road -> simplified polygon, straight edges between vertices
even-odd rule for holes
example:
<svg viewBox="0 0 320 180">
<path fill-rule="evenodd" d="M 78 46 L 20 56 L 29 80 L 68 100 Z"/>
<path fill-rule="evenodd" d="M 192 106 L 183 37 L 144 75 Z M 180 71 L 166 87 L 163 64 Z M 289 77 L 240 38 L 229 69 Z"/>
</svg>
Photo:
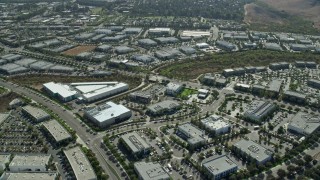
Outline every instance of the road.
<svg viewBox="0 0 320 180">
<path fill-rule="evenodd" d="M 87 129 L 80 124 L 81 121 L 75 117 L 73 113 L 69 111 L 65 110 L 65 109 L 55 102 L 44 96 L 39 93 L 27 88 L 16 85 L 9 82 L 6 82 L 0 79 L 0 85 L 10 89 L 18 94 L 24 95 L 32 99 L 40 104 L 41 104 L 51 110 L 67 123 L 73 130 L 75 130 L 79 138 L 84 142 L 89 142 L 90 140 L 95 138 L 95 134 L 94 136 L 85 130 Z M 115 179 L 113 180 L 119 179 L 119 174 L 118 176 L 113 173 L 113 171 L 108 167 L 113 165 L 108 163 L 106 157 L 101 155 L 104 150 L 99 146 L 95 146 L 94 144 L 94 147 L 89 147 L 96 155 L 99 162 L 104 171 L 110 176 L 110 179 Z"/>
</svg>

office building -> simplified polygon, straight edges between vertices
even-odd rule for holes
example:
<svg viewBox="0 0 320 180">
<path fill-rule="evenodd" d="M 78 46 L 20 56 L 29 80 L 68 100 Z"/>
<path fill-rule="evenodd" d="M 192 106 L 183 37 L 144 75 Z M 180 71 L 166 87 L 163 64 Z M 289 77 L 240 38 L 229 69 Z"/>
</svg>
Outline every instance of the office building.
<svg viewBox="0 0 320 180">
<path fill-rule="evenodd" d="M 199 89 L 198 92 L 198 98 L 203 99 L 205 99 L 209 94 L 209 90 L 205 89 Z"/>
<path fill-rule="evenodd" d="M 84 111 L 84 116 L 100 127 L 104 128 L 113 124 L 118 123 L 130 118 L 132 114 L 131 110 L 122 105 L 118 105 L 110 101 L 104 104 L 97 106 L 93 108 L 90 108 Z"/>
<path fill-rule="evenodd" d="M 290 90 L 286 91 L 285 91 L 283 95 L 283 99 L 287 101 L 303 104 L 306 103 L 306 95 L 298 92 L 292 91 L 288 91 Z"/>
<path fill-rule="evenodd" d="M 132 92 L 134 93 L 130 93 L 129 96 L 130 100 L 134 101 L 135 102 L 143 103 L 144 104 L 148 104 L 150 103 L 152 99 L 152 95 L 148 93 L 140 92 Z"/>
<path fill-rule="evenodd" d="M 320 125 L 320 116 L 318 115 L 313 115 L 302 112 L 298 112 L 290 121 L 288 125 L 288 130 L 303 135 L 309 135 L 319 129 Z"/>
<path fill-rule="evenodd" d="M 24 171 L 35 172 L 35 171 L 40 172 L 45 172 L 48 170 L 48 166 L 51 160 L 51 155 L 45 154 L 23 154 L 19 155 L 15 155 L 12 160 L 10 164 L 9 163 L 9 168 L 11 172 L 20 172 Z"/>
<path fill-rule="evenodd" d="M 151 146 L 136 132 L 130 132 L 132 133 L 125 134 L 121 136 L 121 139 L 124 144 L 129 151 L 134 155 L 138 157 L 143 156 L 149 153 L 150 151 Z"/>
<path fill-rule="evenodd" d="M 76 179 L 81 180 L 79 179 L 90 180 L 97 180 L 96 174 L 95 173 L 89 161 L 85 155 L 82 151 L 80 147 L 76 146 L 76 147 L 66 150 L 63 151 L 72 169 Z"/>
<path fill-rule="evenodd" d="M 237 49 L 237 46 L 234 44 L 224 41 L 216 41 L 216 44 L 218 47 L 227 51 L 233 51 Z"/>
<path fill-rule="evenodd" d="M 260 122 L 266 119 L 265 118 L 273 113 L 276 109 L 276 105 L 272 103 L 268 102 L 261 101 L 257 100 L 256 100 L 252 102 L 251 103 L 248 107 L 244 114 L 244 116 L 245 118 L 258 123 L 262 123 Z"/>
<path fill-rule="evenodd" d="M 53 138 L 55 142 L 59 144 L 60 143 L 67 141 L 70 139 L 71 139 L 71 135 L 68 132 L 60 123 L 55 120 L 51 120 L 42 123 L 44 130 L 49 133 L 49 137 Z"/>
<path fill-rule="evenodd" d="M 166 94 L 172 96 L 176 96 L 183 90 L 184 86 L 180 84 L 170 82 L 170 83 L 167 84 L 166 89 Z"/>
<path fill-rule="evenodd" d="M 152 115 L 156 116 L 159 115 L 171 114 L 178 110 L 181 106 L 177 101 L 165 100 L 167 101 L 164 101 L 151 105 L 147 107 L 147 112 Z"/>
<path fill-rule="evenodd" d="M 190 147 L 192 149 L 196 148 L 202 145 L 206 142 L 206 139 L 204 138 L 205 134 L 204 131 L 198 128 L 192 124 L 190 123 L 186 123 L 178 126 L 177 135 L 181 137 L 186 140 Z"/>
<path fill-rule="evenodd" d="M 134 169 L 137 174 L 138 174 L 139 180 L 169 180 L 170 178 L 170 176 L 168 174 L 159 163 L 149 162 L 138 162 L 134 163 Z"/>
<path fill-rule="evenodd" d="M 216 115 L 212 115 L 207 118 L 201 120 L 201 122 L 204 126 L 207 129 L 212 132 L 213 132 L 218 135 L 228 133 L 231 127 L 230 124 L 225 121 L 224 121 L 223 117 Z"/>
<path fill-rule="evenodd" d="M 58 83 L 51 82 L 43 84 L 43 86 L 44 90 L 50 94 L 51 96 L 56 98 L 63 102 L 67 102 L 72 100 L 76 98 L 78 96 L 78 92 L 72 89 L 70 86 L 61 84 L 59 83 Z"/>
<path fill-rule="evenodd" d="M 268 86 L 267 90 L 270 96 L 273 97 L 277 97 L 279 95 L 282 84 L 282 80 L 279 79 L 275 79 L 271 81 Z"/>
<path fill-rule="evenodd" d="M 30 117 L 31 118 L 36 122 L 40 122 L 44 121 L 48 119 L 50 119 L 51 116 L 43 110 L 39 108 L 28 105 L 22 108 L 23 113 Z"/>
<path fill-rule="evenodd" d="M 267 149 L 259 144 L 256 143 L 250 140 L 246 140 L 244 139 L 239 141 L 233 145 L 234 150 L 238 152 L 243 156 L 247 157 L 249 161 L 253 161 L 257 163 L 258 164 L 264 164 L 272 159 L 273 153 L 271 150 Z"/>
<path fill-rule="evenodd" d="M 58 176 L 59 175 L 55 172 L 14 172 L 16 173 L 10 172 L 4 172 L 2 176 L 0 178 L 2 180 L 57 180 Z"/>
<path fill-rule="evenodd" d="M 227 156 L 223 155 L 225 156 L 221 156 L 213 158 L 203 164 L 204 171 L 208 178 L 212 180 L 219 180 L 226 177 L 231 174 L 237 172 L 238 168 L 238 166 L 230 159 Z"/>
<path fill-rule="evenodd" d="M 314 79 L 309 79 L 307 82 L 308 86 L 318 89 L 320 89 L 320 80 Z"/>
</svg>

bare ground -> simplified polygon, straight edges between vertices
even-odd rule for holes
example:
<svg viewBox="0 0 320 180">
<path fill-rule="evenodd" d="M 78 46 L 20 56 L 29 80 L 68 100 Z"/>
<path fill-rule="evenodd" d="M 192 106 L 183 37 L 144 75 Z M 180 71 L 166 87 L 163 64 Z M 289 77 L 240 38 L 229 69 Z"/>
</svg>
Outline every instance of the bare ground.
<svg viewBox="0 0 320 180">
<path fill-rule="evenodd" d="M 77 55 L 83 52 L 87 52 L 91 51 L 97 47 L 95 46 L 78 46 L 74 48 L 73 48 L 62 53 L 63 54 L 72 56 Z"/>
<path fill-rule="evenodd" d="M 314 22 L 314 27 L 318 29 L 320 29 L 320 1 L 316 0 L 264 0 L 263 2 L 267 3 L 269 5 L 277 10 L 286 12 L 290 14 L 300 16 L 308 20 L 310 20 Z"/>
<path fill-rule="evenodd" d="M 284 19 L 278 15 L 267 10 L 253 3 L 251 3 L 246 5 L 245 4 L 244 10 L 245 8 L 245 15 L 244 20 L 245 22 L 250 24 L 253 23 L 272 23 L 281 24 L 285 24 L 285 19 Z"/>
</svg>

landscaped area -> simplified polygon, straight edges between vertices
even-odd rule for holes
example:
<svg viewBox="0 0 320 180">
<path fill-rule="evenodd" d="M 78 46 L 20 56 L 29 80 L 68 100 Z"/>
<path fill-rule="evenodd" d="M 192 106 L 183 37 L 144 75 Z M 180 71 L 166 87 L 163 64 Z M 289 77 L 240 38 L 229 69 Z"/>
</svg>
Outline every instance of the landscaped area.
<svg viewBox="0 0 320 180">
<path fill-rule="evenodd" d="M 198 93 L 197 92 L 197 90 L 193 89 L 186 88 L 181 92 L 182 93 L 178 95 L 179 98 L 184 99 L 188 99 L 188 98 L 190 95 Z"/>
</svg>

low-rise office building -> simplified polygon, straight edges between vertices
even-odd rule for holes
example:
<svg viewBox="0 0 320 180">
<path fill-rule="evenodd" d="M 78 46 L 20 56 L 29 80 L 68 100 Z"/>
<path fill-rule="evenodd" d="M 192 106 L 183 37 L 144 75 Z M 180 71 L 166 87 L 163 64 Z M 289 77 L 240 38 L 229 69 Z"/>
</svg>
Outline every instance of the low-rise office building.
<svg viewBox="0 0 320 180">
<path fill-rule="evenodd" d="M 314 88 L 319 89 L 320 89 L 320 80 L 314 79 L 309 79 L 307 83 L 309 87 L 310 86 Z"/>
<path fill-rule="evenodd" d="M 241 155 L 246 157 L 249 161 L 254 161 L 258 164 L 264 164 L 272 159 L 273 153 L 271 150 L 267 149 L 259 144 L 256 143 L 250 140 L 245 140 L 243 139 L 233 145 L 233 150 L 240 153 Z"/>
<path fill-rule="evenodd" d="M 9 168 L 11 172 L 19 172 L 26 171 L 33 172 L 37 171 L 38 172 L 45 172 L 48 170 L 48 166 L 51 160 L 51 155 L 47 154 L 25 154 L 21 155 L 15 155 L 12 160 L 10 164 L 9 163 Z"/>
<path fill-rule="evenodd" d="M 171 28 L 151 28 L 148 30 L 148 34 L 153 36 L 157 36 L 162 35 L 160 36 L 165 35 L 170 35 L 171 33 Z"/>
<path fill-rule="evenodd" d="M 171 83 L 171 82 L 167 84 L 166 89 L 166 94 L 172 96 L 176 96 L 183 90 L 184 86 L 180 84 L 175 83 Z"/>
<path fill-rule="evenodd" d="M 68 160 L 73 172 L 76 179 L 94 180 L 98 180 L 97 179 L 95 172 L 92 167 L 89 161 L 85 155 L 82 151 L 80 147 L 76 146 L 76 147 L 66 150 L 63 151 Z"/>
<path fill-rule="evenodd" d="M 205 128 L 212 132 L 213 132 L 218 135 L 220 134 L 224 134 L 230 131 L 231 126 L 230 125 L 230 124 L 225 121 L 224 121 L 223 117 L 216 115 L 212 115 L 202 120 L 201 121 Z"/>
<path fill-rule="evenodd" d="M 50 119 L 51 116 L 43 110 L 39 108 L 28 105 L 22 108 L 22 112 L 31 118 L 36 122 L 40 122 L 44 121 L 48 119 Z"/>
<path fill-rule="evenodd" d="M 303 135 L 309 135 L 319 129 L 320 125 L 320 116 L 318 115 L 313 115 L 302 112 L 298 112 L 290 121 L 288 125 L 288 130 Z"/>
<path fill-rule="evenodd" d="M 44 90 L 50 94 L 52 96 L 60 100 L 60 101 L 67 102 L 72 100 L 76 98 L 78 95 L 77 91 L 73 90 L 70 86 L 58 83 L 50 82 L 43 84 L 43 86 Z"/>
<path fill-rule="evenodd" d="M 104 128 L 113 124 L 118 123 L 130 118 L 132 114 L 131 110 L 122 105 L 118 105 L 110 101 L 111 102 L 106 102 L 106 103 L 84 111 L 84 116 L 100 127 Z"/>
<path fill-rule="evenodd" d="M 14 172 L 16 173 L 10 172 L 4 172 L 2 176 L 0 178 L 2 180 L 57 180 L 58 176 L 58 174 L 54 172 Z"/>
<path fill-rule="evenodd" d="M 283 99 L 287 101 L 289 101 L 297 103 L 302 103 L 300 104 L 306 103 L 306 95 L 298 92 L 291 91 L 287 90 L 289 91 L 285 91 L 283 95 Z"/>
<path fill-rule="evenodd" d="M 177 111 L 181 106 L 177 101 L 165 100 L 167 101 L 164 101 L 151 105 L 147 107 L 147 113 L 148 113 L 155 116 L 160 115 L 171 114 Z"/>
<path fill-rule="evenodd" d="M 230 159 L 227 156 L 223 155 L 225 156 L 220 156 L 212 159 L 206 162 L 202 165 L 204 169 L 205 173 L 209 179 L 214 180 L 219 180 L 224 178 L 231 174 L 236 172 L 238 170 L 238 166 Z"/>
<path fill-rule="evenodd" d="M 216 44 L 217 46 L 227 51 L 231 51 L 236 50 L 237 46 L 234 44 L 230 43 L 226 41 L 217 41 Z"/>
<path fill-rule="evenodd" d="M 250 120 L 255 122 L 260 123 L 268 116 L 272 114 L 276 109 L 276 105 L 272 103 L 268 102 L 261 101 L 255 100 L 250 104 L 244 114 L 244 117 Z"/>
<path fill-rule="evenodd" d="M 60 123 L 55 120 L 49 120 L 51 121 L 47 121 L 43 123 L 42 124 L 44 129 L 50 136 L 50 137 L 54 139 L 55 143 L 57 143 L 59 144 L 67 141 L 71 139 L 72 138 L 70 134 L 68 132 Z"/>
<path fill-rule="evenodd" d="M 149 104 L 150 103 L 152 99 L 152 95 L 150 94 L 149 94 L 142 92 L 132 92 L 134 93 L 130 93 L 129 96 L 129 97 L 132 101 L 141 103 L 145 104 Z"/>
<path fill-rule="evenodd" d="M 270 97 L 278 97 L 279 94 L 282 86 L 282 83 L 283 81 L 279 79 L 275 79 L 271 81 L 268 86 L 267 91 L 269 93 Z"/>
<path fill-rule="evenodd" d="M 199 89 L 198 92 L 198 98 L 203 99 L 205 99 L 209 94 L 209 90 L 205 89 Z"/>
<path fill-rule="evenodd" d="M 193 149 L 198 147 L 204 144 L 206 141 L 204 137 L 205 135 L 204 131 L 198 128 L 190 123 L 186 123 L 178 126 L 177 135 L 178 135 L 187 141 L 188 144 L 191 149 Z"/>
<path fill-rule="evenodd" d="M 170 178 L 170 176 L 168 174 L 159 163 L 149 162 L 138 162 L 134 163 L 134 169 L 137 174 L 138 174 L 139 180 L 169 180 Z"/>
<path fill-rule="evenodd" d="M 278 70 L 289 69 L 289 63 L 285 62 L 280 62 L 278 63 L 271 63 L 269 66 L 270 69 L 273 70 Z"/>
<path fill-rule="evenodd" d="M 151 146 L 136 132 L 130 132 L 132 133 L 125 134 L 121 136 L 121 140 L 122 142 L 131 153 L 137 157 L 140 157 L 148 154 L 150 151 Z"/>
<path fill-rule="evenodd" d="M 266 88 L 265 86 L 259 85 L 252 85 L 252 93 L 258 95 L 264 95 Z"/>
</svg>

